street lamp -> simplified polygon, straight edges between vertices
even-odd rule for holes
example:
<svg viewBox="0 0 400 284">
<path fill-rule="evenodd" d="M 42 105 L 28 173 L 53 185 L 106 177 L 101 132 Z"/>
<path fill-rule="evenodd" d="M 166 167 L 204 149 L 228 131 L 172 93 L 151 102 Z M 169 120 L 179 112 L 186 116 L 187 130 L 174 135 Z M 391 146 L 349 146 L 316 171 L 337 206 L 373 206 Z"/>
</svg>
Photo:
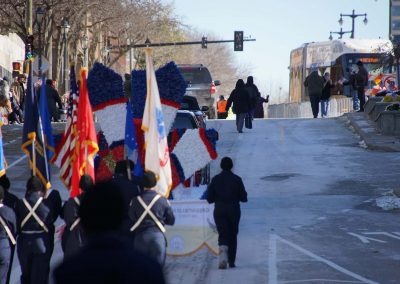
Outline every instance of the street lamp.
<svg viewBox="0 0 400 284">
<path fill-rule="evenodd" d="M 88 68 L 88 56 L 89 40 L 88 36 L 84 35 L 80 40 L 84 55 L 84 59 L 83 64 L 85 68 Z"/>
<path fill-rule="evenodd" d="M 352 18 L 352 27 L 351 36 L 350 38 L 354 39 L 355 29 L 355 19 L 358 17 L 364 17 L 364 19 L 363 21 L 366 26 L 368 24 L 367 13 L 361 14 L 355 14 L 355 9 L 354 11 L 353 9 L 352 14 L 340 14 L 339 25 L 342 26 L 343 24 L 343 17 L 348 17 Z"/>
<path fill-rule="evenodd" d="M 63 36 L 64 48 L 64 64 L 63 68 L 64 70 L 62 74 L 63 75 L 62 78 L 64 82 L 64 92 L 65 94 L 68 90 L 68 75 L 67 77 L 68 71 L 68 59 L 67 40 L 68 34 L 70 27 L 70 26 L 67 19 L 65 17 L 64 19 L 61 26 L 61 31 Z"/>
<path fill-rule="evenodd" d="M 39 6 L 36 10 L 36 21 L 38 26 L 39 38 L 39 54 L 38 69 L 38 73 L 40 79 L 42 76 L 42 35 L 41 28 L 43 21 L 45 13 L 45 10 L 41 7 Z"/>
<path fill-rule="evenodd" d="M 330 35 L 329 40 L 333 40 L 332 34 L 337 34 L 339 35 L 339 39 L 342 39 L 343 35 L 348 33 L 352 33 L 352 31 L 343 31 L 342 27 L 339 32 L 330 32 Z"/>
</svg>

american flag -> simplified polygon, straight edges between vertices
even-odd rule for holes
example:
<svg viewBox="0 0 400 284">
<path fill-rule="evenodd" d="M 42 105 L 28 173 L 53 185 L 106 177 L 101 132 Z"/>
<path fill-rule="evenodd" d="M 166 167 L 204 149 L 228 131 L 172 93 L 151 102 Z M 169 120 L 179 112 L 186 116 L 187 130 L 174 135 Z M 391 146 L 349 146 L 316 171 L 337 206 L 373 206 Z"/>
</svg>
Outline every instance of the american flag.
<svg viewBox="0 0 400 284">
<path fill-rule="evenodd" d="M 79 89 L 77 85 L 74 67 L 71 67 L 70 78 L 70 85 L 71 87 L 69 101 L 69 106 L 67 114 L 66 126 L 63 135 L 59 144 L 57 148 L 54 156 L 51 162 L 60 168 L 60 177 L 63 182 L 68 189 L 71 189 L 72 165 L 74 161 L 74 150 L 76 143 L 77 138 L 76 133 L 76 128 L 78 109 L 79 93 Z"/>
</svg>

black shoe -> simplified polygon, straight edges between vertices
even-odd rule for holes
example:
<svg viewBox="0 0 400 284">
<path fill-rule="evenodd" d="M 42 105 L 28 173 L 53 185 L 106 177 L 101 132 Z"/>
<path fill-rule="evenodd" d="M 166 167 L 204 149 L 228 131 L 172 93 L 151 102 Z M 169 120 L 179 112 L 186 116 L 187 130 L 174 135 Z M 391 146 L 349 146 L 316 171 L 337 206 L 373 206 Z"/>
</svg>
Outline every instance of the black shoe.
<svg viewBox="0 0 400 284">
<path fill-rule="evenodd" d="M 235 263 L 229 263 L 229 267 L 231 268 L 235 268 L 236 267 Z"/>
<path fill-rule="evenodd" d="M 239 131 L 239 133 L 243 133 L 243 131 Z"/>
</svg>

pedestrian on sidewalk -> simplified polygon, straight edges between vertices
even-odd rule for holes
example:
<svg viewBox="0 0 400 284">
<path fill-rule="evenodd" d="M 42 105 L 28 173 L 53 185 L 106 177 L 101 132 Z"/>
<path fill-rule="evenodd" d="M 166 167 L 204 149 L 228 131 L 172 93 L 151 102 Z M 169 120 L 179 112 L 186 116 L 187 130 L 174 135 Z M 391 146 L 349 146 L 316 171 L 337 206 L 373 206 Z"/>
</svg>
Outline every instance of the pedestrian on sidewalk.
<svg viewBox="0 0 400 284">
<path fill-rule="evenodd" d="M 356 81 L 355 77 L 356 75 L 355 71 L 349 68 L 346 68 L 346 70 L 348 74 L 348 79 L 344 79 L 346 80 L 342 83 L 344 87 L 345 86 L 349 86 L 352 99 L 353 103 L 353 109 L 354 111 L 358 111 L 359 109 L 360 102 L 359 102 L 357 89 L 356 85 Z"/>
<path fill-rule="evenodd" d="M 82 201 L 79 211 L 80 222 L 87 236 L 87 243 L 81 250 L 71 257 L 64 259 L 63 263 L 55 269 L 54 273 L 55 283 L 62 284 L 115 283 L 119 284 L 132 283 L 165 284 L 165 280 L 160 265 L 144 254 L 134 251 L 131 241 L 123 234 L 121 234 L 120 229 L 124 216 L 124 202 L 120 192 L 113 181 L 95 183 L 94 189 L 88 191 Z"/>
<path fill-rule="evenodd" d="M 222 172 L 212 178 L 207 190 L 207 201 L 210 203 L 215 203 L 214 214 L 214 218 L 218 233 L 218 239 L 220 255 L 219 260 L 219 269 L 226 269 L 228 264 L 231 268 L 235 267 L 237 244 L 237 236 L 239 228 L 239 224 L 241 213 L 240 202 L 247 202 L 247 194 L 242 179 L 232 172 L 233 162 L 230 157 L 224 157 L 221 161 L 220 167 L 221 165 Z"/>
<path fill-rule="evenodd" d="M 358 96 L 358 98 L 360 102 L 360 108 L 359 112 L 364 112 L 365 98 L 365 89 L 368 85 L 369 78 L 368 77 L 368 72 L 361 61 L 357 61 L 357 65 L 359 69 L 355 77 L 356 84 Z"/>
<path fill-rule="evenodd" d="M 319 105 L 322 94 L 322 92 L 324 85 L 324 81 L 322 77 L 318 74 L 318 69 L 316 68 L 312 68 L 312 70 L 311 74 L 307 76 L 304 82 L 304 86 L 307 88 L 309 97 L 314 118 L 317 118 L 319 113 Z"/>
<path fill-rule="evenodd" d="M 232 109 L 234 114 L 236 114 L 236 126 L 239 133 L 243 132 L 244 121 L 247 115 L 249 115 L 250 107 L 250 98 L 247 90 L 246 90 L 244 81 L 242 79 L 238 79 L 235 89 L 231 93 L 226 106 L 226 112 L 228 113 L 230 107 L 233 103 Z"/>
<path fill-rule="evenodd" d="M 268 103 L 269 101 L 269 96 L 268 94 L 266 98 L 264 98 L 261 96 L 258 97 L 256 105 L 254 112 L 254 118 L 264 118 L 264 110 L 263 103 Z"/>
<path fill-rule="evenodd" d="M 328 72 L 327 71 L 324 75 L 324 86 L 322 91 L 321 100 L 321 114 L 322 118 L 324 118 L 328 117 L 329 102 L 331 95 L 331 89 L 335 87 L 335 84 L 333 84 L 331 79 L 330 77 L 330 73 Z"/>
<path fill-rule="evenodd" d="M 224 97 L 224 96 L 221 95 L 219 98 L 219 101 L 217 103 L 217 118 L 220 119 L 226 119 L 228 115 L 227 110 L 226 112 L 227 101 Z"/>
<path fill-rule="evenodd" d="M 148 256 L 159 263 L 163 268 L 166 257 L 166 250 L 165 225 L 174 225 L 175 219 L 172 209 L 167 199 L 156 192 L 154 189 L 157 183 L 157 178 L 153 172 L 148 171 L 143 174 L 141 184 L 144 190 L 140 195 L 132 199 L 129 215 L 133 223 L 131 230 L 134 234 L 134 249 Z"/>
</svg>

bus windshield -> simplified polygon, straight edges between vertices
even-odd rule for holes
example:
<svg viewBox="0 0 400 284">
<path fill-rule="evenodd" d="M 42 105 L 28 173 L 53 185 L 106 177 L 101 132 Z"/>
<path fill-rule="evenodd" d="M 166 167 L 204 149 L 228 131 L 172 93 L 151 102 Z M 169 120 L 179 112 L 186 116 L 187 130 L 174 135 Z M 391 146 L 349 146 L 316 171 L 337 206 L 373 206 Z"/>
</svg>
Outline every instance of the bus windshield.
<svg viewBox="0 0 400 284">
<path fill-rule="evenodd" d="M 363 54 L 359 55 L 353 54 L 347 54 L 344 59 L 345 59 L 347 69 L 348 68 L 350 68 L 350 70 L 357 71 L 358 67 L 356 63 L 359 61 L 363 62 L 364 66 L 371 75 L 379 74 L 385 72 L 382 60 L 384 55 L 380 54 Z"/>
</svg>

